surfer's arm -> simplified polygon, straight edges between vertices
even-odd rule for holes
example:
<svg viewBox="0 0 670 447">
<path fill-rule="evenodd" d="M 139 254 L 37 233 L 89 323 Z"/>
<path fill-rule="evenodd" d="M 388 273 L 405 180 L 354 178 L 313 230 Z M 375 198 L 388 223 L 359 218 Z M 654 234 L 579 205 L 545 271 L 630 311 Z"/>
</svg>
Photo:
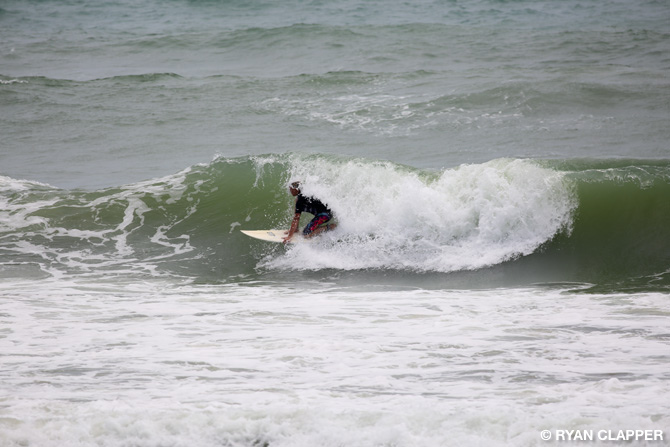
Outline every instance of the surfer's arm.
<svg viewBox="0 0 670 447">
<path fill-rule="evenodd" d="M 284 243 L 288 242 L 293 236 L 298 229 L 301 213 L 295 213 L 295 214 L 287 235 L 284 239 Z"/>
</svg>

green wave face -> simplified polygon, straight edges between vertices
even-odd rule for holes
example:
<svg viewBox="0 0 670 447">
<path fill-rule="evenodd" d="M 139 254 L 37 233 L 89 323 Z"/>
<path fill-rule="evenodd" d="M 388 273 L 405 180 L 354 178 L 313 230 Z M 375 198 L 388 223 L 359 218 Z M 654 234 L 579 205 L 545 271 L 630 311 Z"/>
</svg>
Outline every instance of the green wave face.
<svg viewBox="0 0 670 447">
<path fill-rule="evenodd" d="M 282 162 L 273 163 L 245 157 L 231 160 L 216 160 L 207 165 L 196 165 L 172 176 L 93 192 L 54 189 L 44 185 L 4 178 L 3 195 L 7 217 L 2 233 L 2 260 L 29 269 L 35 266 L 44 273 L 62 272 L 92 274 L 102 271 L 122 273 L 181 274 L 188 276 L 214 275 L 223 276 L 253 271 L 256 260 L 249 260 L 249 249 L 233 230 L 244 222 L 254 221 L 264 226 L 275 223 L 283 217 L 276 202 L 284 191 L 279 187 L 286 172 Z"/>
<path fill-rule="evenodd" d="M 639 288 L 646 289 L 667 288 L 670 283 L 670 164 L 665 161 L 618 160 L 614 161 L 573 161 L 569 171 L 565 176 L 575 185 L 579 206 L 574 215 L 573 230 L 569 236 L 561 235 L 548 243 L 542 256 L 549 259 L 568 275 L 580 280 L 605 284 L 604 290 L 615 289 Z"/>
</svg>

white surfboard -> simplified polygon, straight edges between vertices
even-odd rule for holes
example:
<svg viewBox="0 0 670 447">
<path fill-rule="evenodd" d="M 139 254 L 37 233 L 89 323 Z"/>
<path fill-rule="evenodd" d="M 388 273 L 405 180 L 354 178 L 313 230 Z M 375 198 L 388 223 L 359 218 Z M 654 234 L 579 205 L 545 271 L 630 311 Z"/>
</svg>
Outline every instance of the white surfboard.
<svg viewBox="0 0 670 447">
<path fill-rule="evenodd" d="M 284 238 L 288 234 L 288 230 L 241 230 L 242 233 L 253 238 L 265 241 L 278 243 L 282 243 Z M 309 239 L 304 238 L 302 234 L 296 233 L 291 240 L 290 243 L 303 242 L 309 241 Z"/>
</svg>

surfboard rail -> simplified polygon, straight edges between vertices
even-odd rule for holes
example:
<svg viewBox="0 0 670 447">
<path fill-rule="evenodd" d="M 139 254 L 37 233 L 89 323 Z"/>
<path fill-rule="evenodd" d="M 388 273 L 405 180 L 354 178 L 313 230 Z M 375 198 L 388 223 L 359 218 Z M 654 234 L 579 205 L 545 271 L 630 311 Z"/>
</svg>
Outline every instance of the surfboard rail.
<svg viewBox="0 0 670 447">
<path fill-rule="evenodd" d="M 239 230 L 244 234 L 250 237 L 260 240 L 277 243 L 282 243 L 288 232 L 287 230 L 279 229 L 273 229 L 269 230 Z M 290 243 L 303 242 L 310 240 L 305 238 L 301 234 L 295 233 Z"/>
</svg>

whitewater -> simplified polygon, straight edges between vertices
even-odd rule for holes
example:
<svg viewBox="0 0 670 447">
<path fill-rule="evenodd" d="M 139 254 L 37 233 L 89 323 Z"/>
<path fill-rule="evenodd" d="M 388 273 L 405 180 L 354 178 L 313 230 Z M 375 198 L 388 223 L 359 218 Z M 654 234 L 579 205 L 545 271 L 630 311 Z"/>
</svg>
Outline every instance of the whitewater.
<svg viewBox="0 0 670 447">
<path fill-rule="evenodd" d="M 173 1 L 5 0 L 0 9 L 0 446 L 14 447 L 415 447 L 422 446 L 670 445 L 670 87 L 670 6 L 664 1 L 504 0 L 445 1 Z M 289 227 L 295 203 L 287 188 L 294 181 L 332 208 L 338 227 L 307 244 L 273 244 L 249 238 L 239 231 Z"/>
</svg>

